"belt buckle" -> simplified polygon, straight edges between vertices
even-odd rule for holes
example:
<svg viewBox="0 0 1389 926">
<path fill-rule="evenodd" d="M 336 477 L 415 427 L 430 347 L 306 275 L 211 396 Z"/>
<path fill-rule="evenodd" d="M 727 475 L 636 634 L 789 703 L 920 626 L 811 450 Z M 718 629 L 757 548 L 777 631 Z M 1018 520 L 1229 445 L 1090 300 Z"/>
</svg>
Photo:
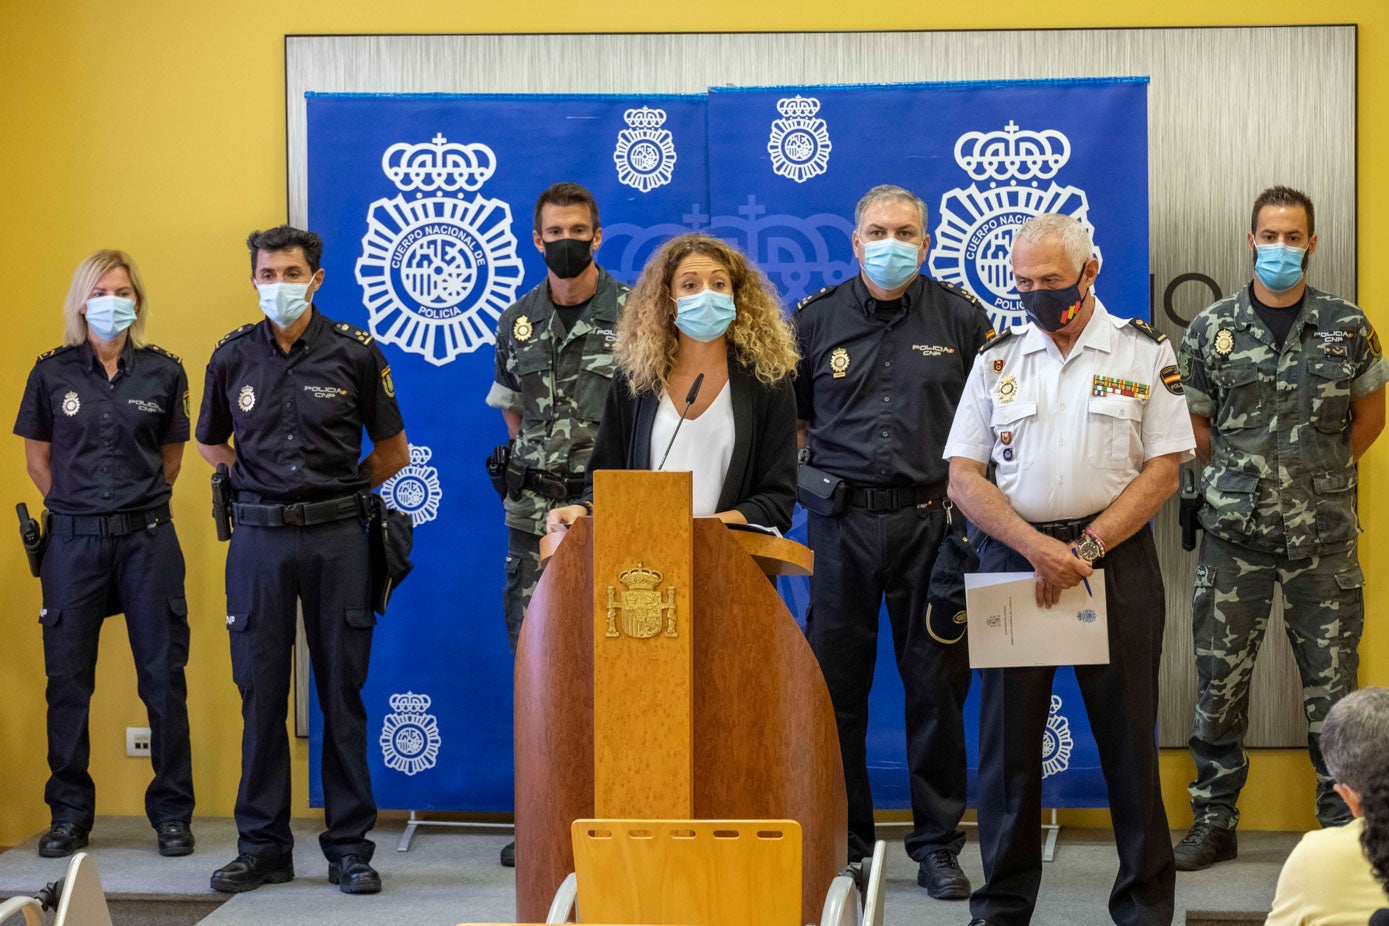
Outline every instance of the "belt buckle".
<svg viewBox="0 0 1389 926">
<path fill-rule="evenodd" d="M 304 526 L 305 520 L 305 508 L 303 502 L 283 506 L 283 521 L 286 526 Z"/>
</svg>

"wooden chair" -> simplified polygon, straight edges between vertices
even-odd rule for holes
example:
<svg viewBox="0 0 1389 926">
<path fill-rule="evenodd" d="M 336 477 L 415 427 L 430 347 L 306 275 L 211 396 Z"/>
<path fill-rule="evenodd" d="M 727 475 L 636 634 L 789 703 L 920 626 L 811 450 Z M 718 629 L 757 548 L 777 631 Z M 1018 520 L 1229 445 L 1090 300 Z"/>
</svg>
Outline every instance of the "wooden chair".
<svg viewBox="0 0 1389 926">
<path fill-rule="evenodd" d="M 795 820 L 587 820 L 574 821 L 571 831 L 576 870 L 561 885 L 545 922 L 568 923 L 578 907 L 584 922 L 648 924 L 655 926 L 745 926 L 751 922 L 771 926 L 800 926 L 802 902 L 802 832 Z M 859 891 L 848 874 L 833 878 L 821 913 L 820 926 L 871 926 L 882 919 L 860 919 Z M 864 894 L 876 911 L 881 909 L 883 843 L 879 843 L 872 871 L 876 882 Z"/>
</svg>

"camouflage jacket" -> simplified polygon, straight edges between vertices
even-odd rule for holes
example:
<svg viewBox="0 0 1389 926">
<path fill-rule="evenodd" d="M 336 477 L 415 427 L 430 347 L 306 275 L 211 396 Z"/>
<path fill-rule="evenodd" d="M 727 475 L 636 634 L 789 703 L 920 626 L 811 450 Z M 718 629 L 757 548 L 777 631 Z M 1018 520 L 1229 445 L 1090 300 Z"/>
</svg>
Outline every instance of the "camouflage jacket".
<svg viewBox="0 0 1389 926">
<path fill-rule="evenodd" d="M 1281 349 L 1254 310 L 1247 286 L 1199 312 L 1183 336 L 1178 359 L 1190 413 L 1211 419 L 1211 461 L 1202 474 L 1205 502 L 1200 521 L 1214 536 L 1255 549 L 1301 558 L 1350 549 L 1359 530 L 1356 512 L 1357 474 L 1351 453 L 1350 403 L 1383 387 L 1389 372 L 1377 336 L 1361 310 L 1349 302 L 1308 287 L 1301 310 Z"/>
<path fill-rule="evenodd" d="M 548 281 L 543 281 L 501 314 L 496 335 L 495 379 L 485 401 L 494 408 L 514 410 L 523 420 L 512 445 L 513 459 L 571 481 L 583 479 L 613 373 L 616 321 L 630 289 L 599 268 L 597 288 L 589 305 L 564 336 L 549 294 Z M 505 499 L 506 525 L 535 534 L 543 534 L 546 511 L 562 503 L 525 490 L 519 499 Z"/>
</svg>

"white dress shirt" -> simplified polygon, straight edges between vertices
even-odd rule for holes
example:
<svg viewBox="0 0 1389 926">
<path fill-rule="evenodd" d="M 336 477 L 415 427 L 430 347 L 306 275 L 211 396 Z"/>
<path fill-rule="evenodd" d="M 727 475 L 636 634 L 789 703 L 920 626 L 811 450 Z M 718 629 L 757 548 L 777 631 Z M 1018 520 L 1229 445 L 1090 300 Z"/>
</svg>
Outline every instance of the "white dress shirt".
<svg viewBox="0 0 1389 926">
<path fill-rule="evenodd" d="M 1178 452 L 1190 460 L 1195 442 L 1171 344 L 1165 339 L 1159 342 L 1124 319 L 1111 316 L 1097 299 L 1091 319 L 1065 358 L 1045 331 L 1031 324 L 1013 327 L 1011 338 L 987 345 L 976 358 L 948 435 L 944 456 L 996 463 L 996 483 L 1019 516 L 1032 522 L 1078 519 L 1106 509 L 1133 480 L 1150 458 Z"/>
<path fill-rule="evenodd" d="M 693 517 L 709 517 L 715 515 L 730 464 L 735 436 L 735 428 L 730 384 L 726 382 L 713 402 L 698 418 L 687 418 L 681 427 L 663 467 L 663 471 L 687 471 L 693 474 Z M 650 445 L 652 458 L 649 465 L 653 469 L 658 466 L 680 419 L 681 410 L 676 408 L 667 394 L 663 392 L 652 424 Z"/>
</svg>

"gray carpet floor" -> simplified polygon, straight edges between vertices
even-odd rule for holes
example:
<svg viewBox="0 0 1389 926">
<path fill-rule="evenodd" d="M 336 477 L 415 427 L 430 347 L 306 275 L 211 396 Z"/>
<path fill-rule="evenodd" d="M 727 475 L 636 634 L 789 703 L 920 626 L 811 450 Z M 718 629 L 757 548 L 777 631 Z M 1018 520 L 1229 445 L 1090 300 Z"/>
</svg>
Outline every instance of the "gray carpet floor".
<svg viewBox="0 0 1389 926">
<path fill-rule="evenodd" d="M 384 892 L 374 896 L 348 896 L 327 884 L 327 866 L 317 847 L 317 825 L 310 821 L 294 821 L 296 881 L 237 895 L 216 895 L 207 885 L 211 871 L 235 857 L 235 827 L 230 819 L 196 819 L 197 851 L 189 857 L 168 859 L 156 855 L 152 830 L 142 818 L 99 818 L 88 849 L 99 865 L 104 888 L 112 901 L 184 901 L 187 907 L 231 898 L 200 921 L 211 926 L 245 926 L 270 923 L 286 926 L 375 926 L 384 921 L 407 922 L 415 926 L 449 926 L 462 922 L 508 922 L 514 919 L 514 873 L 496 864 L 499 850 L 511 837 L 496 831 L 420 827 L 408 853 L 395 851 L 404 823 L 392 822 L 373 833 L 378 845 L 374 863 L 383 876 Z M 1062 829 L 1054 862 L 1046 864 L 1034 926 L 1086 926 L 1107 923 L 1106 901 L 1117 864 L 1109 831 Z M 1268 911 L 1281 864 L 1297 841 L 1297 833 L 1240 833 L 1240 859 L 1197 873 L 1178 873 L 1177 924 L 1183 924 L 1186 911 Z M 889 844 L 885 922 L 891 926 L 964 926 L 970 920 L 966 903 L 933 901 L 915 884 L 916 867 L 899 847 L 903 829 L 883 826 L 879 838 L 900 840 Z M 32 892 L 62 875 L 67 862 L 37 857 L 37 836 L 0 856 L 0 897 Z M 960 860 L 976 884 L 983 876 L 973 832 Z"/>
</svg>

